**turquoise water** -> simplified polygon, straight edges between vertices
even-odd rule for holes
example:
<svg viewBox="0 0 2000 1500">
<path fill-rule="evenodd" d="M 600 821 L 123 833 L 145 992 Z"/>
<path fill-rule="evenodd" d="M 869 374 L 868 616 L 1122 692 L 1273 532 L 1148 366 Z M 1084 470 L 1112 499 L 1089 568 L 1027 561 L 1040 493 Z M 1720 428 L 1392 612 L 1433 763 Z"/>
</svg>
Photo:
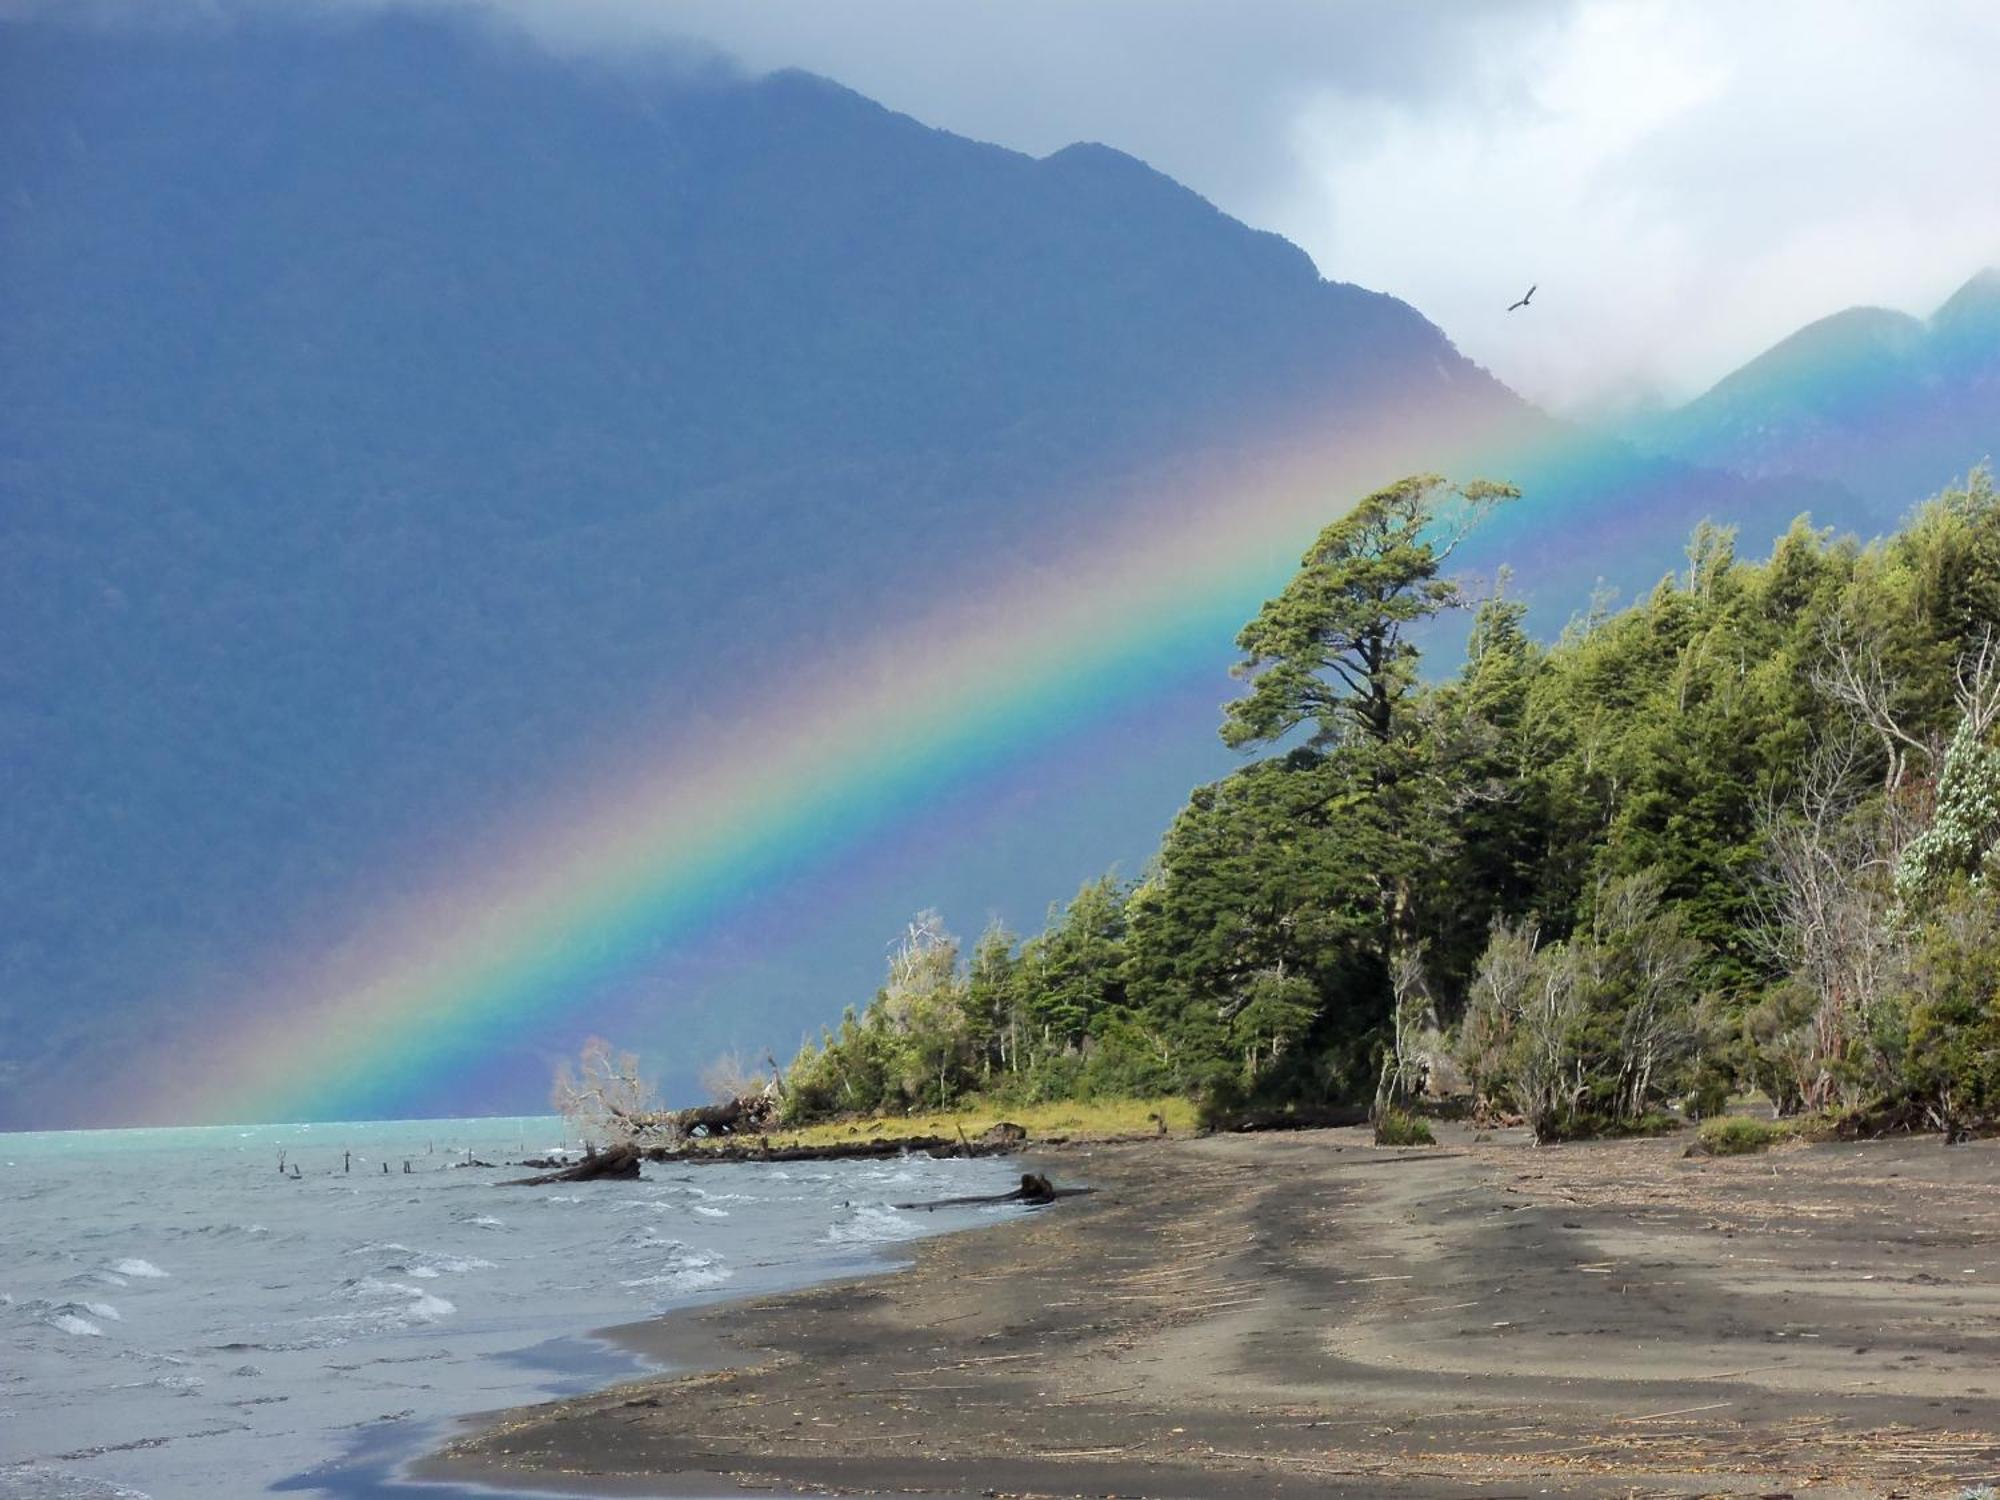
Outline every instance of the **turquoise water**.
<svg viewBox="0 0 2000 1500">
<path fill-rule="evenodd" d="M 270 1490 L 349 1497 L 403 1493 L 394 1466 L 434 1441 L 450 1418 L 605 1383 L 635 1369 L 631 1359 L 584 1335 L 676 1306 L 881 1268 L 901 1241 L 1007 1213 L 1005 1208 L 908 1215 L 892 1203 L 1005 1190 L 1014 1180 L 1008 1163 L 907 1158 L 882 1162 L 646 1168 L 644 1179 L 531 1189 L 499 1186 L 514 1171 L 459 1165 L 470 1158 L 498 1164 L 571 1146 L 558 1119 L 526 1118 L 0 1135 L 0 1321 L 8 1356 L 0 1366 L 0 1495 L 15 1500 L 209 1500 Z"/>
</svg>

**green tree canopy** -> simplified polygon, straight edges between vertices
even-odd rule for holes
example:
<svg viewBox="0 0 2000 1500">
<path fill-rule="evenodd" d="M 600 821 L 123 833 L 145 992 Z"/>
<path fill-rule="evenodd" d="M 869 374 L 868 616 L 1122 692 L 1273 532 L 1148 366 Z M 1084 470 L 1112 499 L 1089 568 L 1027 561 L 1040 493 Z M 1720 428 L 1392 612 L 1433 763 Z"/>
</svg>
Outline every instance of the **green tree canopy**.
<svg viewBox="0 0 2000 1500">
<path fill-rule="evenodd" d="M 1441 576 L 1441 568 L 1480 513 L 1519 494 L 1513 486 L 1480 480 L 1456 487 L 1437 474 L 1413 475 L 1367 497 L 1348 514 L 1325 528 L 1304 556 L 1299 574 L 1241 632 L 1236 643 L 1246 656 L 1235 671 L 1251 681 L 1250 691 L 1227 708 L 1221 737 L 1233 747 L 1273 742 L 1310 723 L 1321 744 L 1341 742 L 1357 732 L 1383 742 L 1391 736 L 1396 706 L 1414 683 L 1417 649 L 1407 636 L 1411 626 L 1465 602 L 1461 584 Z"/>
</svg>

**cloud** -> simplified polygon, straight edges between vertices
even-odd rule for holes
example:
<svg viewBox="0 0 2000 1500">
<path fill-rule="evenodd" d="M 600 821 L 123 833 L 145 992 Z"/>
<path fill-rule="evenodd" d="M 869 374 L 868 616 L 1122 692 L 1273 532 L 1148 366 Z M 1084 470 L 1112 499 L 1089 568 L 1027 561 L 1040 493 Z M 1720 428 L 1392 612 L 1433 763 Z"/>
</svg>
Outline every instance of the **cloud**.
<svg viewBox="0 0 2000 1500">
<path fill-rule="evenodd" d="M 851 0 L 838 6 L 818 0 L 487 0 L 553 46 L 605 48 L 697 36 L 759 70 L 795 65 L 823 73 L 932 124 L 1041 155 L 1077 139 L 1100 139 L 1144 158 L 1245 220 L 1297 241 L 1329 276 L 1387 290 L 1417 304 L 1476 358 L 1531 395 L 1564 407 L 1593 407 L 1651 394 L 1685 397 L 1814 317 L 1862 301 L 1926 312 L 1980 266 L 2000 260 L 2000 198 L 1988 143 L 1990 62 L 2000 55 L 2000 8 L 1979 0 L 1888 7 L 1869 0 L 1765 0 L 1754 6 L 1638 0 L 1512 0 L 1495 4 L 1209 0 Z M 1504 306 L 1534 281 L 1543 286 L 1531 311 L 1507 316 Z"/>
<path fill-rule="evenodd" d="M 1884 303 L 1924 314 L 1980 266 L 2000 259 L 2000 199 L 1982 122 L 1987 63 L 2000 53 L 2000 10 L 1978 5 L 1895 8 L 1818 0 L 1739 7 L 1590 3 L 1486 59 L 1521 89 L 1475 88 L 1472 110 L 1324 101 L 1301 118 L 1312 179 L 1275 209 L 1271 223 L 1342 274 L 1385 285 L 1425 307 L 1470 353 L 1531 394 L 1563 405 L 1591 405 L 1651 387 L 1684 397 L 1813 318 L 1854 303 Z M 1532 316 L 1503 313 L 1513 282 L 1542 281 Z M 1497 287 L 1476 274 L 1484 266 L 1505 268 Z"/>
</svg>

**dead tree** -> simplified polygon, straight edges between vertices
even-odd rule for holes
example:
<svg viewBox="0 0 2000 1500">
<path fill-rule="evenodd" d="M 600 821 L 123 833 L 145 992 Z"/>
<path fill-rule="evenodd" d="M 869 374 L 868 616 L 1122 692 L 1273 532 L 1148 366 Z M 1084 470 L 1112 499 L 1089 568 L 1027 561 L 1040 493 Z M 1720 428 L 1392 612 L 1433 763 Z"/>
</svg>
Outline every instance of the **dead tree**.
<svg viewBox="0 0 2000 1500">
<path fill-rule="evenodd" d="M 642 1155 L 637 1148 L 629 1144 L 622 1144 L 605 1151 L 589 1153 L 580 1163 L 558 1170 L 524 1178 L 508 1180 L 500 1185 L 543 1185 L 600 1180 L 631 1180 L 640 1176 Z"/>
</svg>

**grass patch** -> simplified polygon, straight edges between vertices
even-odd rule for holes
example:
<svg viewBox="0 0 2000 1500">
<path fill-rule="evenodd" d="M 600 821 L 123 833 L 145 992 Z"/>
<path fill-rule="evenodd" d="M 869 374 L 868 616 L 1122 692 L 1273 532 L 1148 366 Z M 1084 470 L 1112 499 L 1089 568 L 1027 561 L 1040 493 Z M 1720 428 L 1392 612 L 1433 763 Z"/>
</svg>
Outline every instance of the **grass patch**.
<svg viewBox="0 0 2000 1500">
<path fill-rule="evenodd" d="M 1765 1120 L 1742 1116 L 1726 1116 L 1703 1121 L 1697 1132 L 1695 1150 L 1703 1155 L 1728 1156 L 1758 1153 L 1792 1137 L 1795 1132 L 1787 1122 Z"/>
<path fill-rule="evenodd" d="M 1171 1133 L 1190 1133 L 1196 1129 L 1195 1106 L 1185 1098 L 1173 1096 L 1160 1098 L 1003 1105 L 982 1099 L 969 1100 L 961 1107 L 947 1111 L 848 1118 L 771 1132 L 770 1144 L 823 1146 L 874 1138 L 894 1139 L 925 1136 L 956 1137 L 960 1132 L 974 1140 L 996 1123 L 1008 1121 L 1027 1129 L 1030 1142 L 1055 1136 L 1083 1139 L 1155 1134 L 1159 1128 L 1152 1116 L 1163 1116 Z"/>
<path fill-rule="evenodd" d="M 1431 1146 L 1437 1143 L 1427 1121 L 1407 1111 L 1391 1109 L 1386 1111 L 1376 1120 L 1374 1140 L 1377 1146 L 1400 1147 Z"/>
</svg>

